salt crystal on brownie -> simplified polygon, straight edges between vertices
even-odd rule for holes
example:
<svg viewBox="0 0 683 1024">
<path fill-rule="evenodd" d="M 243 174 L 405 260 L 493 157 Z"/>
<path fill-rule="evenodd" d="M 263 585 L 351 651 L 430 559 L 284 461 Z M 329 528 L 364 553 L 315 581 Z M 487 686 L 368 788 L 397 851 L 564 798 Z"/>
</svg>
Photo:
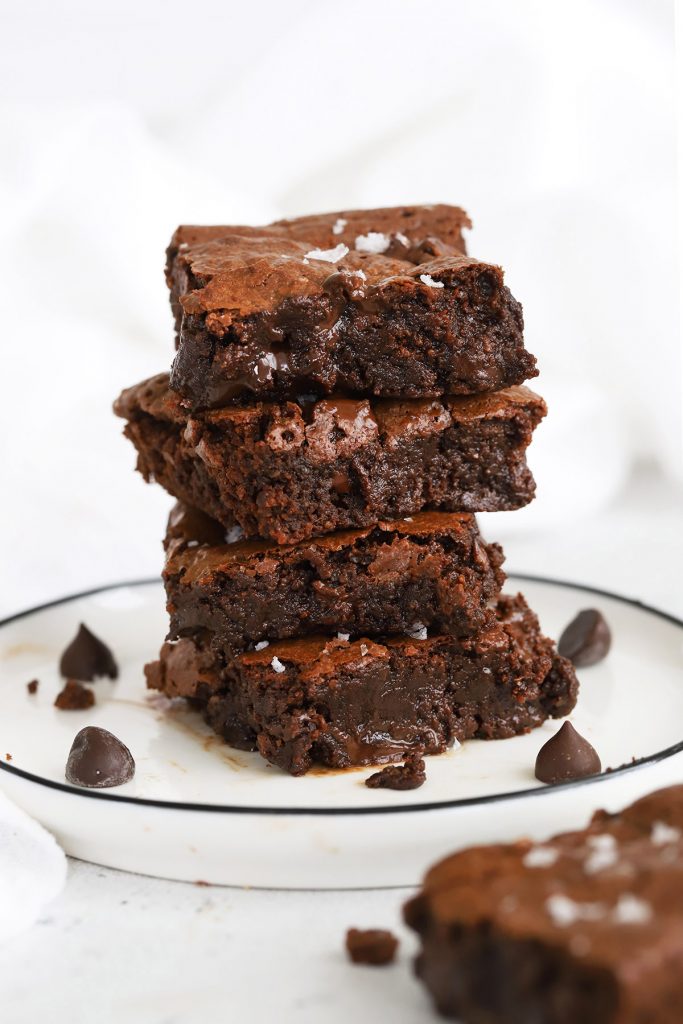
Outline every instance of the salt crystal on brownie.
<svg viewBox="0 0 683 1024">
<path fill-rule="evenodd" d="M 367 234 L 357 236 L 355 240 L 355 247 L 356 251 L 374 254 L 383 254 L 389 247 L 391 240 L 389 236 L 383 233 L 377 232 L 368 232 Z"/>
<path fill-rule="evenodd" d="M 610 834 L 588 836 L 586 842 L 590 852 L 584 864 L 584 869 L 587 874 L 593 874 L 615 866 L 618 860 L 618 847 L 615 837 Z"/>
<path fill-rule="evenodd" d="M 605 907 L 599 903 L 579 903 L 560 893 L 556 893 L 547 898 L 545 903 L 547 911 L 554 924 L 560 927 L 568 927 L 579 921 L 593 921 L 598 920 L 605 915 Z"/>
<path fill-rule="evenodd" d="M 558 851 L 550 847 L 538 846 L 530 849 L 523 859 L 524 866 L 528 868 L 542 868 L 549 867 L 555 864 L 559 856 Z"/>
<path fill-rule="evenodd" d="M 335 236 L 343 233 L 343 231 L 347 224 L 347 220 L 343 218 L 338 218 L 333 225 L 332 232 Z"/>
<path fill-rule="evenodd" d="M 651 840 L 653 844 L 658 846 L 665 845 L 679 841 L 682 837 L 682 832 L 678 829 L 670 826 L 664 822 L 658 821 L 653 824 L 651 835 Z"/>
<path fill-rule="evenodd" d="M 444 282 L 434 280 L 429 274 L 421 274 L 420 279 L 423 283 L 430 287 L 435 288 L 444 288 Z"/>
<path fill-rule="evenodd" d="M 236 525 L 226 531 L 225 538 L 226 543 L 232 544 L 242 539 L 244 535 L 242 528 L 238 525 Z"/>
<path fill-rule="evenodd" d="M 418 640 L 426 640 L 428 635 L 426 626 L 419 622 L 415 622 L 407 631 L 407 635 L 413 639 Z"/>
<path fill-rule="evenodd" d="M 649 922 L 652 917 L 652 908 L 649 903 L 630 893 L 623 893 L 619 897 L 616 905 L 612 912 L 612 918 L 616 923 L 623 924 L 644 924 Z"/>
<path fill-rule="evenodd" d="M 285 666 L 275 655 L 271 661 L 271 666 L 275 672 L 280 673 L 284 673 L 286 670 Z"/>
<path fill-rule="evenodd" d="M 311 260 L 317 260 L 332 263 L 336 263 L 348 254 L 349 250 L 347 246 L 340 242 L 336 247 L 326 250 L 314 249 L 306 253 L 304 257 L 304 262 Z"/>
<path fill-rule="evenodd" d="M 265 640 L 259 642 L 255 644 L 255 650 L 258 651 L 262 650 L 268 647 L 269 645 L 269 641 Z"/>
</svg>

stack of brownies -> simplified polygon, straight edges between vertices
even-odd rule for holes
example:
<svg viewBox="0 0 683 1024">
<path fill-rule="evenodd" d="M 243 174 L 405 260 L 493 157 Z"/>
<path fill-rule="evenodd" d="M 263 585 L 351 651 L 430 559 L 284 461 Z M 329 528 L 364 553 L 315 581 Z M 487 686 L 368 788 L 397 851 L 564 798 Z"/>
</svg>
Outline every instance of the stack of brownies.
<svg viewBox="0 0 683 1024">
<path fill-rule="evenodd" d="M 500 597 L 502 549 L 482 541 L 473 512 L 517 509 L 532 500 L 535 486 L 524 453 L 546 409 L 543 400 L 520 384 L 536 374 L 534 358 L 524 349 L 522 309 L 504 284 L 501 269 L 466 256 L 462 230 L 471 225 L 464 211 L 451 206 L 431 206 L 345 212 L 278 222 L 265 227 L 180 227 L 168 249 L 167 278 L 178 333 L 173 369 L 125 391 L 115 405 L 138 452 L 138 468 L 147 480 L 155 479 L 178 499 L 167 528 L 165 578 L 171 631 L 158 660 L 146 668 L 149 687 L 189 699 L 230 745 L 259 752 L 293 775 L 317 765 L 341 767 L 401 760 L 410 751 L 441 752 L 456 739 L 509 737 L 571 711 L 578 687 L 570 663 L 560 657 L 522 597 Z"/>
</svg>

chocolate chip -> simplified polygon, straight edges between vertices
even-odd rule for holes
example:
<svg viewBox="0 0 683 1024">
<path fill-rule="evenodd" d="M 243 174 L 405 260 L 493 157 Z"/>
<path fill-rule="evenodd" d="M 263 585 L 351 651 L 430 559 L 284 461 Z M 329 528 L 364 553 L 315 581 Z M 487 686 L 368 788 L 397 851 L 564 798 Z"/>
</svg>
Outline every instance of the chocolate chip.
<svg viewBox="0 0 683 1024">
<path fill-rule="evenodd" d="M 135 763 L 130 751 L 116 736 L 102 728 L 90 726 L 81 730 L 75 737 L 67 760 L 65 774 L 67 781 L 75 785 L 91 788 L 106 788 L 121 785 L 133 778 L 135 771 Z"/>
<path fill-rule="evenodd" d="M 390 931 L 378 929 L 361 930 L 352 928 L 346 934 L 346 947 L 349 957 L 353 962 L 377 966 L 389 964 L 394 960 L 399 943 L 397 938 Z"/>
<path fill-rule="evenodd" d="M 107 676 L 112 679 L 116 679 L 118 675 L 118 668 L 110 649 L 81 622 L 77 635 L 64 651 L 60 661 L 60 671 L 62 676 L 87 681 L 93 681 L 96 677 Z"/>
<path fill-rule="evenodd" d="M 57 696 L 53 704 L 61 710 L 84 710 L 93 706 L 95 702 L 95 697 L 93 692 L 78 681 L 69 679 L 65 684 L 63 689 Z"/>
<path fill-rule="evenodd" d="M 34 679 L 26 684 L 27 688 L 29 694 L 33 695 L 37 692 L 39 684 L 39 679 Z"/>
<path fill-rule="evenodd" d="M 592 665 L 602 660 L 610 650 L 611 644 L 611 634 L 608 626 L 602 614 L 597 609 L 587 609 L 581 611 L 564 630 L 558 643 L 558 650 L 561 655 L 567 658 L 577 667 L 584 667 Z"/>
<path fill-rule="evenodd" d="M 565 722 L 558 732 L 542 746 L 538 753 L 535 766 L 535 777 L 544 783 L 554 783 L 594 775 L 601 772 L 601 762 L 597 753 L 590 743 L 575 730 L 571 723 Z"/>
<path fill-rule="evenodd" d="M 408 790 L 419 788 L 426 780 L 425 763 L 420 750 L 406 755 L 404 765 L 391 765 L 369 776 L 365 781 L 365 785 L 371 788 L 388 788 L 396 790 Z"/>
</svg>

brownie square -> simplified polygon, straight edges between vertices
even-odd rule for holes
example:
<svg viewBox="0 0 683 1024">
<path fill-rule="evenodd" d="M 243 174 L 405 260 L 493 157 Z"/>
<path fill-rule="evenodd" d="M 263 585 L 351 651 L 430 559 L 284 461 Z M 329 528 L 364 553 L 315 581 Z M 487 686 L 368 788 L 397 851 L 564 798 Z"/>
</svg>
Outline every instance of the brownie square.
<svg viewBox="0 0 683 1024">
<path fill-rule="evenodd" d="M 536 488 L 524 457 L 532 432 L 547 410 L 542 399 L 523 386 L 492 394 L 439 400 L 390 401 L 337 398 L 307 402 L 263 403 L 190 414 L 168 384 L 168 375 L 160 375 L 122 392 L 114 410 L 128 421 L 125 432 L 138 450 L 138 468 L 146 480 L 156 480 L 180 501 L 197 508 L 229 527 L 237 523 L 248 537 L 258 536 L 286 544 L 338 530 L 369 527 L 381 520 L 398 519 L 426 510 L 457 512 L 495 511 L 518 508 L 530 502 Z"/>
<path fill-rule="evenodd" d="M 167 276 L 178 335 L 178 348 L 170 383 L 192 408 L 211 408 L 242 401 L 293 398 L 302 393 L 415 398 L 478 393 L 508 387 L 536 375 L 535 360 L 524 348 L 522 308 L 505 285 L 501 268 L 466 257 L 462 234 L 469 218 L 458 207 L 438 206 L 343 212 L 280 222 L 256 229 L 242 226 L 180 227 L 167 251 Z"/>
<path fill-rule="evenodd" d="M 498 595 L 505 578 L 501 568 L 504 554 L 498 545 L 486 545 L 481 538 L 474 515 L 424 512 L 405 520 L 382 522 L 362 530 L 339 532 L 296 544 L 278 546 L 269 541 L 241 539 L 239 527 L 228 532 L 201 513 L 178 504 L 171 514 L 167 531 L 164 577 L 170 620 L 170 639 L 208 631 L 219 648 L 236 654 L 261 641 L 273 641 L 330 631 L 355 637 L 414 632 L 422 628 L 461 635 L 475 632 L 493 615 L 487 604 Z"/>
<path fill-rule="evenodd" d="M 205 634 L 164 644 L 159 660 L 145 667 L 149 686 L 170 696 L 188 697 L 203 711 L 209 724 L 233 746 L 259 750 L 263 757 L 294 775 L 305 773 L 315 764 L 338 768 L 397 760 L 413 747 L 437 754 L 456 740 L 505 738 L 527 731 L 548 718 L 566 716 L 575 704 L 578 686 L 573 669 L 540 632 L 538 621 L 521 596 L 500 599 L 493 619 L 472 637 L 421 634 L 372 640 L 312 637 L 282 641 L 234 657 L 222 657 Z"/>
<path fill-rule="evenodd" d="M 440 1014 L 471 1024 L 526 1024 L 529 1020 L 551 1024 L 678 1024 L 683 1014 L 683 785 L 652 793 L 616 815 L 599 811 L 586 829 L 560 835 L 542 844 L 521 843 L 471 848 L 443 860 L 428 872 L 421 891 L 405 908 L 405 920 L 419 935 L 423 947 L 415 965 Z"/>
</svg>

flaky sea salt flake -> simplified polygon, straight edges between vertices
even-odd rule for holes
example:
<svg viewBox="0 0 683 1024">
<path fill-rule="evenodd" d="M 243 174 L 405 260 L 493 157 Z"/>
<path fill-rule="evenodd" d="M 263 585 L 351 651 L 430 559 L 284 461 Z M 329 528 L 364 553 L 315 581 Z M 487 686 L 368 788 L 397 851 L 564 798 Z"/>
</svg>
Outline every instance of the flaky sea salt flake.
<svg viewBox="0 0 683 1024">
<path fill-rule="evenodd" d="M 242 529 L 239 525 L 235 525 L 225 532 L 225 541 L 227 544 L 231 544 L 235 543 L 243 538 L 244 534 Z"/>
<path fill-rule="evenodd" d="M 310 260 L 314 260 L 332 263 L 336 263 L 348 254 L 349 250 L 347 246 L 340 242 L 335 248 L 324 250 L 314 249 L 305 254 L 304 261 L 306 263 Z"/>
<path fill-rule="evenodd" d="M 651 840 L 654 845 L 659 846 L 667 845 L 678 841 L 682 838 L 682 834 L 680 830 L 664 822 L 658 821 L 653 824 L 651 835 Z"/>
<path fill-rule="evenodd" d="M 427 628 L 424 624 L 417 622 L 407 629 L 407 634 L 411 639 L 423 641 L 427 639 L 428 633 Z"/>
<path fill-rule="evenodd" d="M 615 906 L 612 912 L 612 917 L 615 922 L 619 924 L 643 924 L 647 923 L 652 919 L 653 913 L 651 905 L 633 894 L 627 893 L 623 893 L 619 897 Z"/>
<path fill-rule="evenodd" d="M 332 231 L 333 235 L 338 235 L 342 234 L 347 224 L 347 220 L 343 218 L 338 218 L 333 226 Z"/>
<path fill-rule="evenodd" d="M 610 834 L 589 836 L 586 842 L 590 852 L 584 863 L 584 869 L 587 874 L 593 874 L 614 867 L 618 861 L 618 847 L 615 837 Z"/>
<path fill-rule="evenodd" d="M 355 240 L 355 247 L 356 251 L 374 254 L 382 254 L 389 248 L 391 241 L 390 237 L 384 233 L 376 232 L 370 232 L 366 234 L 357 236 Z"/>
<path fill-rule="evenodd" d="M 605 908 L 603 904 L 597 903 L 578 903 L 560 892 L 549 896 L 545 902 L 546 909 L 554 924 L 560 927 L 568 927 L 579 921 L 593 921 L 600 920 L 605 914 Z"/>
<path fill-rule="evenodd" d="M 523 858 L 523 865 L 528 868 L 542 868 L 549 867 L 555 864 L 559 856 L 558 851 L 550 847 L 544 846 L 537 846 L 531 848 Z"/>
<path fill-rule="evenodd" d="M 421 274 L 420 279 L 423 283 L 429 287 L 434 288 L 444 288 L 444 282 L 434 280 L 429 274 Z"/>
<path fill-rule="evenodd" d="M 255 649 L 256 651 L 260 651 L 268 647 L 269 645 L 269 641 L 265 640 L 259 642 L 255 644 Z"/>
<path fill-rule="evenodd" d="M 275 655 L 271 661 L 271 666 L 275 672 L 280 674 L 286 672 L 286 667 Z"/>
</svg>

